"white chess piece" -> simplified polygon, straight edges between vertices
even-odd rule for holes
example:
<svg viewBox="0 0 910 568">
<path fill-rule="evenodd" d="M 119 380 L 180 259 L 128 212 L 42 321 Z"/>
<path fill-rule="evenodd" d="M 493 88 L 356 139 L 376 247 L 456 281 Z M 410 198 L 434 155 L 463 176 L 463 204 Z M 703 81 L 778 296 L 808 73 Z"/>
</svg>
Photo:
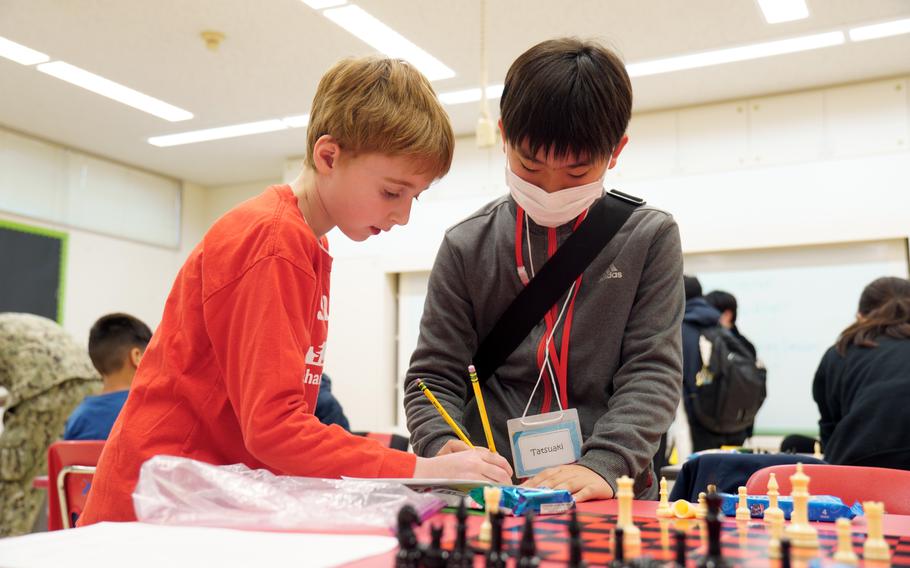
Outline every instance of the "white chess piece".
<svg viewBox="0 0 910 568">
<path fill-rule="evenodd" d="M 838 518 L 836 522 L 837 546 L 833 559 L 837 564 L 852 565 L 856 565 L 859 559 L 853 549 L 851 526 L 851 520 L 844 518 Z"/>
</svg>

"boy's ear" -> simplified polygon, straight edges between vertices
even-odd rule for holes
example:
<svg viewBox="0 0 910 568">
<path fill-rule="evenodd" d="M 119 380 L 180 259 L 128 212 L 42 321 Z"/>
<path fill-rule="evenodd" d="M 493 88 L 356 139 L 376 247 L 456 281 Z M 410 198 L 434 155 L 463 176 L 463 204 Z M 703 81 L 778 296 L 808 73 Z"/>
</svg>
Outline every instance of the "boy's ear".
<svg viewBox="0 0 910 568">
<path fill-rule="evenodd" d="M 628 135 L 624 135 L 614 149 L 608 165 L 608 169 L 614 168 L 617 162 L 619 156 L 629 140 Z"/>
<path fill-rule="evenodd" d="M 341 150 L 340 146 L 336 140 L 330 135 L 323 135 L 318 139 L 314 145 L 313 154 L 313 160 L 314 166 L 317 172 L 323 174 L 327 174 L 333 169 L 335 165 Z"/>
<path fill-rule="evenodd" d="M 143 350 L 137 347 L 130 348 L 129 357 L 129 362 L 134 368 L 138 368 L 140 362 L 143 355 Z"/>
<path fill-rule="evenodd" d="M 503 150 L 505 153 L 507 143 L 503 127 L 503 123 L 501 117 L 498 121 L 498 127 L 501 135 L 503 146 Z"/>
</svg>

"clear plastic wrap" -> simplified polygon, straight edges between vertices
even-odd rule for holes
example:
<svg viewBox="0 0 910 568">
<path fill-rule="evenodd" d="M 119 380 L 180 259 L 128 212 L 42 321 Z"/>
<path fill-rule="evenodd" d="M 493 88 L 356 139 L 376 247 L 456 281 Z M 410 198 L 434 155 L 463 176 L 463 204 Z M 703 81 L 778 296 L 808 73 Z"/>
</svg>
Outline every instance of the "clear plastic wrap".
<svg viewBox="0 0 910 568">
<path fill-rule="evenodd" d="M 401 484 L 366 480 L 346 480 L 277 476 L 266 470 L 252 470 L 242 464 L 216 466 L 186 458 L 170 456 L 156 456 L 142 464 L 138 483 L 133 494 L 133 503 L 138 520 L 149 523 L 272 530 L 321 529 L 348 529 L 354 527 L 392 528 L 395 524 L 398 511 L 405 503 L 413 506 L 423 520 L 444 506 L 442 500 L 427 494 L 419 494 Z"/>
</svg>

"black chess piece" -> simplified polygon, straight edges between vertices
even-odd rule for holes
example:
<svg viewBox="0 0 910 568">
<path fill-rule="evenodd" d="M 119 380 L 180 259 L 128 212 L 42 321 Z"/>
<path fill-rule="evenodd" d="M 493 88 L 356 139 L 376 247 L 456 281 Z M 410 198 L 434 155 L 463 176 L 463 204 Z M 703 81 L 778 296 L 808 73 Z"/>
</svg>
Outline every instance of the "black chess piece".
<svg viewBox="0 0 910 568">
<path fill-rule="evenodd" d="M 614 530 L 614 537 L 613 541 L 614 557 L 612 561 L 608 566 L 611 568 L 625 568 L 626 566 L 624 555 L 624 528 L 617 526 Z"/>
<path fill-rule="evenodd" d="M 421 562 L 421 568 L 446 568 L 449 556 L 448 552 L 442 548 L 442 538 L 444 531 L 444 525 L 435 525 L 430 528 L 431 536 L 431 542 L 428 548 L 424 551 Z"/>
<path fill-rule="evenodd" d="M 486 556 L 486 568 L 506 568 L 509 557 L 507 552 L 503 550 L 503 522 L 504 518 L 502 512 L 497 512 L 490 515 L 491 531 L 491 538 L 490 547 Z"/>
<path fill-rule="evenodd" d="M 723 557 L 720 539 L 721 525 L 721 517 L 720 506 L 723 498 L 715 492 L 713 492 L 706 496 L 707 508 L 707 512 L 705 520 L 707 526 L 708 540 L 708 549 L 704 558 L 697 564 L 698 568 L 726 568 L 730 565 Z"/>
<path fill-rule="evenodd" d="M 525 522 L 523 526 L 522 535 L 519 547 L 519 554 L 516 566 L 519 568 L 537 568 L 540 564 L 540 559 L 537 555 L 534 531 L 533 513 L 528 511 L 525 516 Z"/>
<path fill-rule="evenodd" d="M 678 568 L 686 568 L 687 552 L 686 535 L 685 531 L 677 529 L 674 534 L 675 542 L 675 563 Z"/>
<path fill-rule="evenodd" d="M 791 568 L 791 543 L 788 538 L 784 538 L 780 540 L 780 545 L 781 559 L 780 568 Z"/>
<path fill-rule="evenodd" d="M 572 509 L 568 526 L 569 540 L 569 555 L 568 568 L 586 568 L 587 566 L 583 559 L 583 543 L 581 537 L 581 527 L 577 517 L 577 511 Z"/>
<path fill-rule="evenodd" d="M 397 534 L 399 549 L 396 555 L 395 564 L 395 568 L 418 568 L 421 557 L 422 556 L 414 530 L 414 526 L 420 524 L 420 519 L 415 509 L 409 505 L 405 505 L 398 511 L 397 524 Z"/>
<path fill-rule="evenodd" d="M 467 545 L 467 511 L 465 498 L 460 501 L 456 514 L 457 523 L 456 528 L 456 538 L 454 548 L 449 557 L 448 564 L 449 568 L 469 568 L 473 567 L 474 559 L 474 551 Z"/>
</svg>

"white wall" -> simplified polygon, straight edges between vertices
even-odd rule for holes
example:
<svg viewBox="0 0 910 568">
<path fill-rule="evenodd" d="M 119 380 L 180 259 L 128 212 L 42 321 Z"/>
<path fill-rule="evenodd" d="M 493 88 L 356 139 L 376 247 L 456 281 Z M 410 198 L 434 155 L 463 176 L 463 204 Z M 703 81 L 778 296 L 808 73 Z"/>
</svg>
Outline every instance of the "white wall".
<svg viewBox="0 0 910 568">
<path fill-rule="evenodd" d="M 205 228 L 205 188 L 185 183 L 182 193 L 182 238 L 179 248 L 161 247 L 78 229 L 46 223 L 0 211 L 0 218 L 31 225 L 59 230 L 68 233 L 68 261 L 66 267 L 63 325 L 77 340 L 87 345 L 88 331 L 96 319 L 106 313 L 120 311 L 132 314 L 141 319 L 154 329 L 159 323 L 165 300 L 175 277 L 186 256 L 201 236 Z M 140 217 L 143 213 L 142 208 L 133 208 L 128 200 L 124 199 L 119 209 L 120 214 L 129 217 Z"/>
</svg>

